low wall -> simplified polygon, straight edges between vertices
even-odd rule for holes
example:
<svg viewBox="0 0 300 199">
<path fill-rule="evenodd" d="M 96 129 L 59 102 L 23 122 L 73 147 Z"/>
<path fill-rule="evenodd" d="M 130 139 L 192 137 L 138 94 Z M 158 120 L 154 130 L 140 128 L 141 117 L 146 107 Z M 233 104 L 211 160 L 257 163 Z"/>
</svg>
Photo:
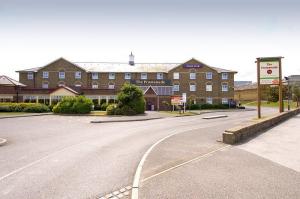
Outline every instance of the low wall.
<svg viewBox="0 0 300 199">
<path fill-rule="evenodd" d="M 227 130 L 223 133 L 223 142 L 227 144 L 234 144 L 240 142 L 240 141 L 245 139 L 269 128 L 276 125 L 281 122 L 285 121 L 285 120 L 294 116 L 300 113 L 300 108 L 287 112 L 284 112 L 272 117 L 255 122 L 246 125 L 240 126 L 235 127 Z"/>
</svg>

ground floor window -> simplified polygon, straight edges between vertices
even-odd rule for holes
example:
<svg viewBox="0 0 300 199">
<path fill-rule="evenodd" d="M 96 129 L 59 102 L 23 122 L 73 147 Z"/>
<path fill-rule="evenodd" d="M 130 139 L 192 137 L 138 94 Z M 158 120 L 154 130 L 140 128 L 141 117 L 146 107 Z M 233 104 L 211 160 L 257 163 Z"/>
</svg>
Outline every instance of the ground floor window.
<svg viewBox="0 0 300 199">
<path fill-rule="evenodd" d="M 209 104 L 213 104 L 213 100 L 212 97 L 207 97 L 206 99 L 206 103 Z"/>
<path fill-rule="evenodd" d="M 13 96 L 0 96 L 0 102 L 12 102 L 13 100 Z"/>
<path fill-rule="evenodd" d="M 228 104 L 228 98 L 222 98 L 222 104 Z"/>
</svg>

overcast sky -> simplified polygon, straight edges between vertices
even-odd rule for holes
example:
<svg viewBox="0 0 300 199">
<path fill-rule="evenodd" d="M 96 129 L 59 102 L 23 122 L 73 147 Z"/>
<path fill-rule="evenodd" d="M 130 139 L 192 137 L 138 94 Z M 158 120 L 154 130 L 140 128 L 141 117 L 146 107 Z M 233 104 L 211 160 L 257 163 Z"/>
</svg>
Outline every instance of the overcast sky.
<svg viewBox="0 0 300 199">
<path fill-rule="evenodd" d="M 71 61 L 106 61 L 127 62 L 131 50 L 136 56 L 135 62 L 183 62 L 193 57 L 210 65 L 223 68 L 237 70 L 236 80 L 250 80 L 255 81 L 256 73 L 255 58 L 265 56 L 284 56 L 283 65 L 283 75 L 300 74 L 300 65 L 299 61 L 300 53 L 300 1 L 291 0 L 170 0 L 49 0 L 0 0 L 0 73 L 18 79 L 18 74 L 13 71 L 26 68 L 42 66 L 62 56 Z"/>
</svg>

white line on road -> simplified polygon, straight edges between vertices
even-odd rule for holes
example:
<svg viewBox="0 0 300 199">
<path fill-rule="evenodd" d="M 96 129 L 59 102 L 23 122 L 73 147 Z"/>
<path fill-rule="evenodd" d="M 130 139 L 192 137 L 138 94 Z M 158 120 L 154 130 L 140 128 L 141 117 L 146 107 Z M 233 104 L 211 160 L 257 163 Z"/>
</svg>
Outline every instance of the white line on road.
<svg viewBox="0 0 300 199">
<path fill-rule="evenodd" d="M 196 157 L 192 159 L 177 165 L 169 168 L 153 175 L 146 178 L 141 181 L 144 182 L 150 179 L 160 175 L 169 171 L 173 170 L 177 168 L 185 165 L 194 161 L 199 160 L 210 157 L 215 153 L 219 151 L 223 151 L 228 148 L 232 146 L 231 145 L 228 145 L 221 147 L 217 149 L 202 155 Z"/>
<path fill-rule="evenodd" d="M 64 151 L 69 149 L 70 148 L 83 143 L 87 141 L 84 141 L 79 143 L 60 149 L 62 150 L 60 150 L 45 156 L 44 157 L 39 159 L 24 166 L 12 171 L 12 172 L 9 173 L 1 177 L 0 176 L 0 181 L 4 180 L 4 179 L 13 175 L 19 172 L 36 164 L 52 156 L 56 155 L 56 154 Z"/>
</svg>

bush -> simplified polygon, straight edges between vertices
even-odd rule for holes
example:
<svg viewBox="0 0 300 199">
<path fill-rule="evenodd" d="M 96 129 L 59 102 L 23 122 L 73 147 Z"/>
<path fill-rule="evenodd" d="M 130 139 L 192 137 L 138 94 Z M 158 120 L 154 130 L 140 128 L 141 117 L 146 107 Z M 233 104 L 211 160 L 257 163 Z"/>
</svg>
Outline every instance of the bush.
<svg viewBox="0 0 300 199">
<path fill-rule="evenodd" d="M 108 104 L 106 111 L 107 115 L 115 115 L 116 110 L 117 106 L 114 104 L 110 104 L 109 106 Z"/>
<path fill-rule="evenodd" d="M 109 104 L 105 103 L 101 104 L 101 109 L 102 111 L 106 111 L 107 108 Z"/>
<path fill-rule="evenodd" d="M 124 115 L 132 115 L 141 114 L 145 112 L 145 102 L 142 90 L 136 86 L 131 84 L 124 84 L 122 88 L 120 93 L 118 93 L 118 106 L 116 107 L 120 108 L 120 112 L 118 112 L 119 114 Z"/>
<path fill-rule="evenodd" d="M 92 100 L 89 99 L 84 96 L 78 96 L 74 97 L 65 97 L 57 104 L 53 107 L 53 111 L 54 113 L 73 114 L 83 114 L 90 113 L 92 109 L 93 104 Z"/>
<path fill-rule="evenodd" d="M 24 112 L 35 113 L 51 112 L 50 111 L 50 109 L 48 108 L 49 107 L 43 104 L 33 104 L 35 105 L 30 105 L 25 108 L 24 107 Z"/>
<path fill-rule="evenodd" d="M 101 107 L 101 105 L 97 104 L 94 105 L 94 110 L 102 110 Z"/>
<path fill-rule="evenodd" d="M 50 110 L 47 106 L 43 104 L 33 103 L 0 103 L 0 112 L 25 112 L 36 113 L 49 112 Z"/>
<path fill-rule="evenodd" d="M 189 107 L 190 110 L 198 110 L 202 107 L 198 104 L 191 104 Z"/>
<path fill-rule="evenodd" d="M 229 109 L 228 104 L 202 104 L 201 107 L 201 109 L 228 109 L 228 107 Z"/>
</svg>

